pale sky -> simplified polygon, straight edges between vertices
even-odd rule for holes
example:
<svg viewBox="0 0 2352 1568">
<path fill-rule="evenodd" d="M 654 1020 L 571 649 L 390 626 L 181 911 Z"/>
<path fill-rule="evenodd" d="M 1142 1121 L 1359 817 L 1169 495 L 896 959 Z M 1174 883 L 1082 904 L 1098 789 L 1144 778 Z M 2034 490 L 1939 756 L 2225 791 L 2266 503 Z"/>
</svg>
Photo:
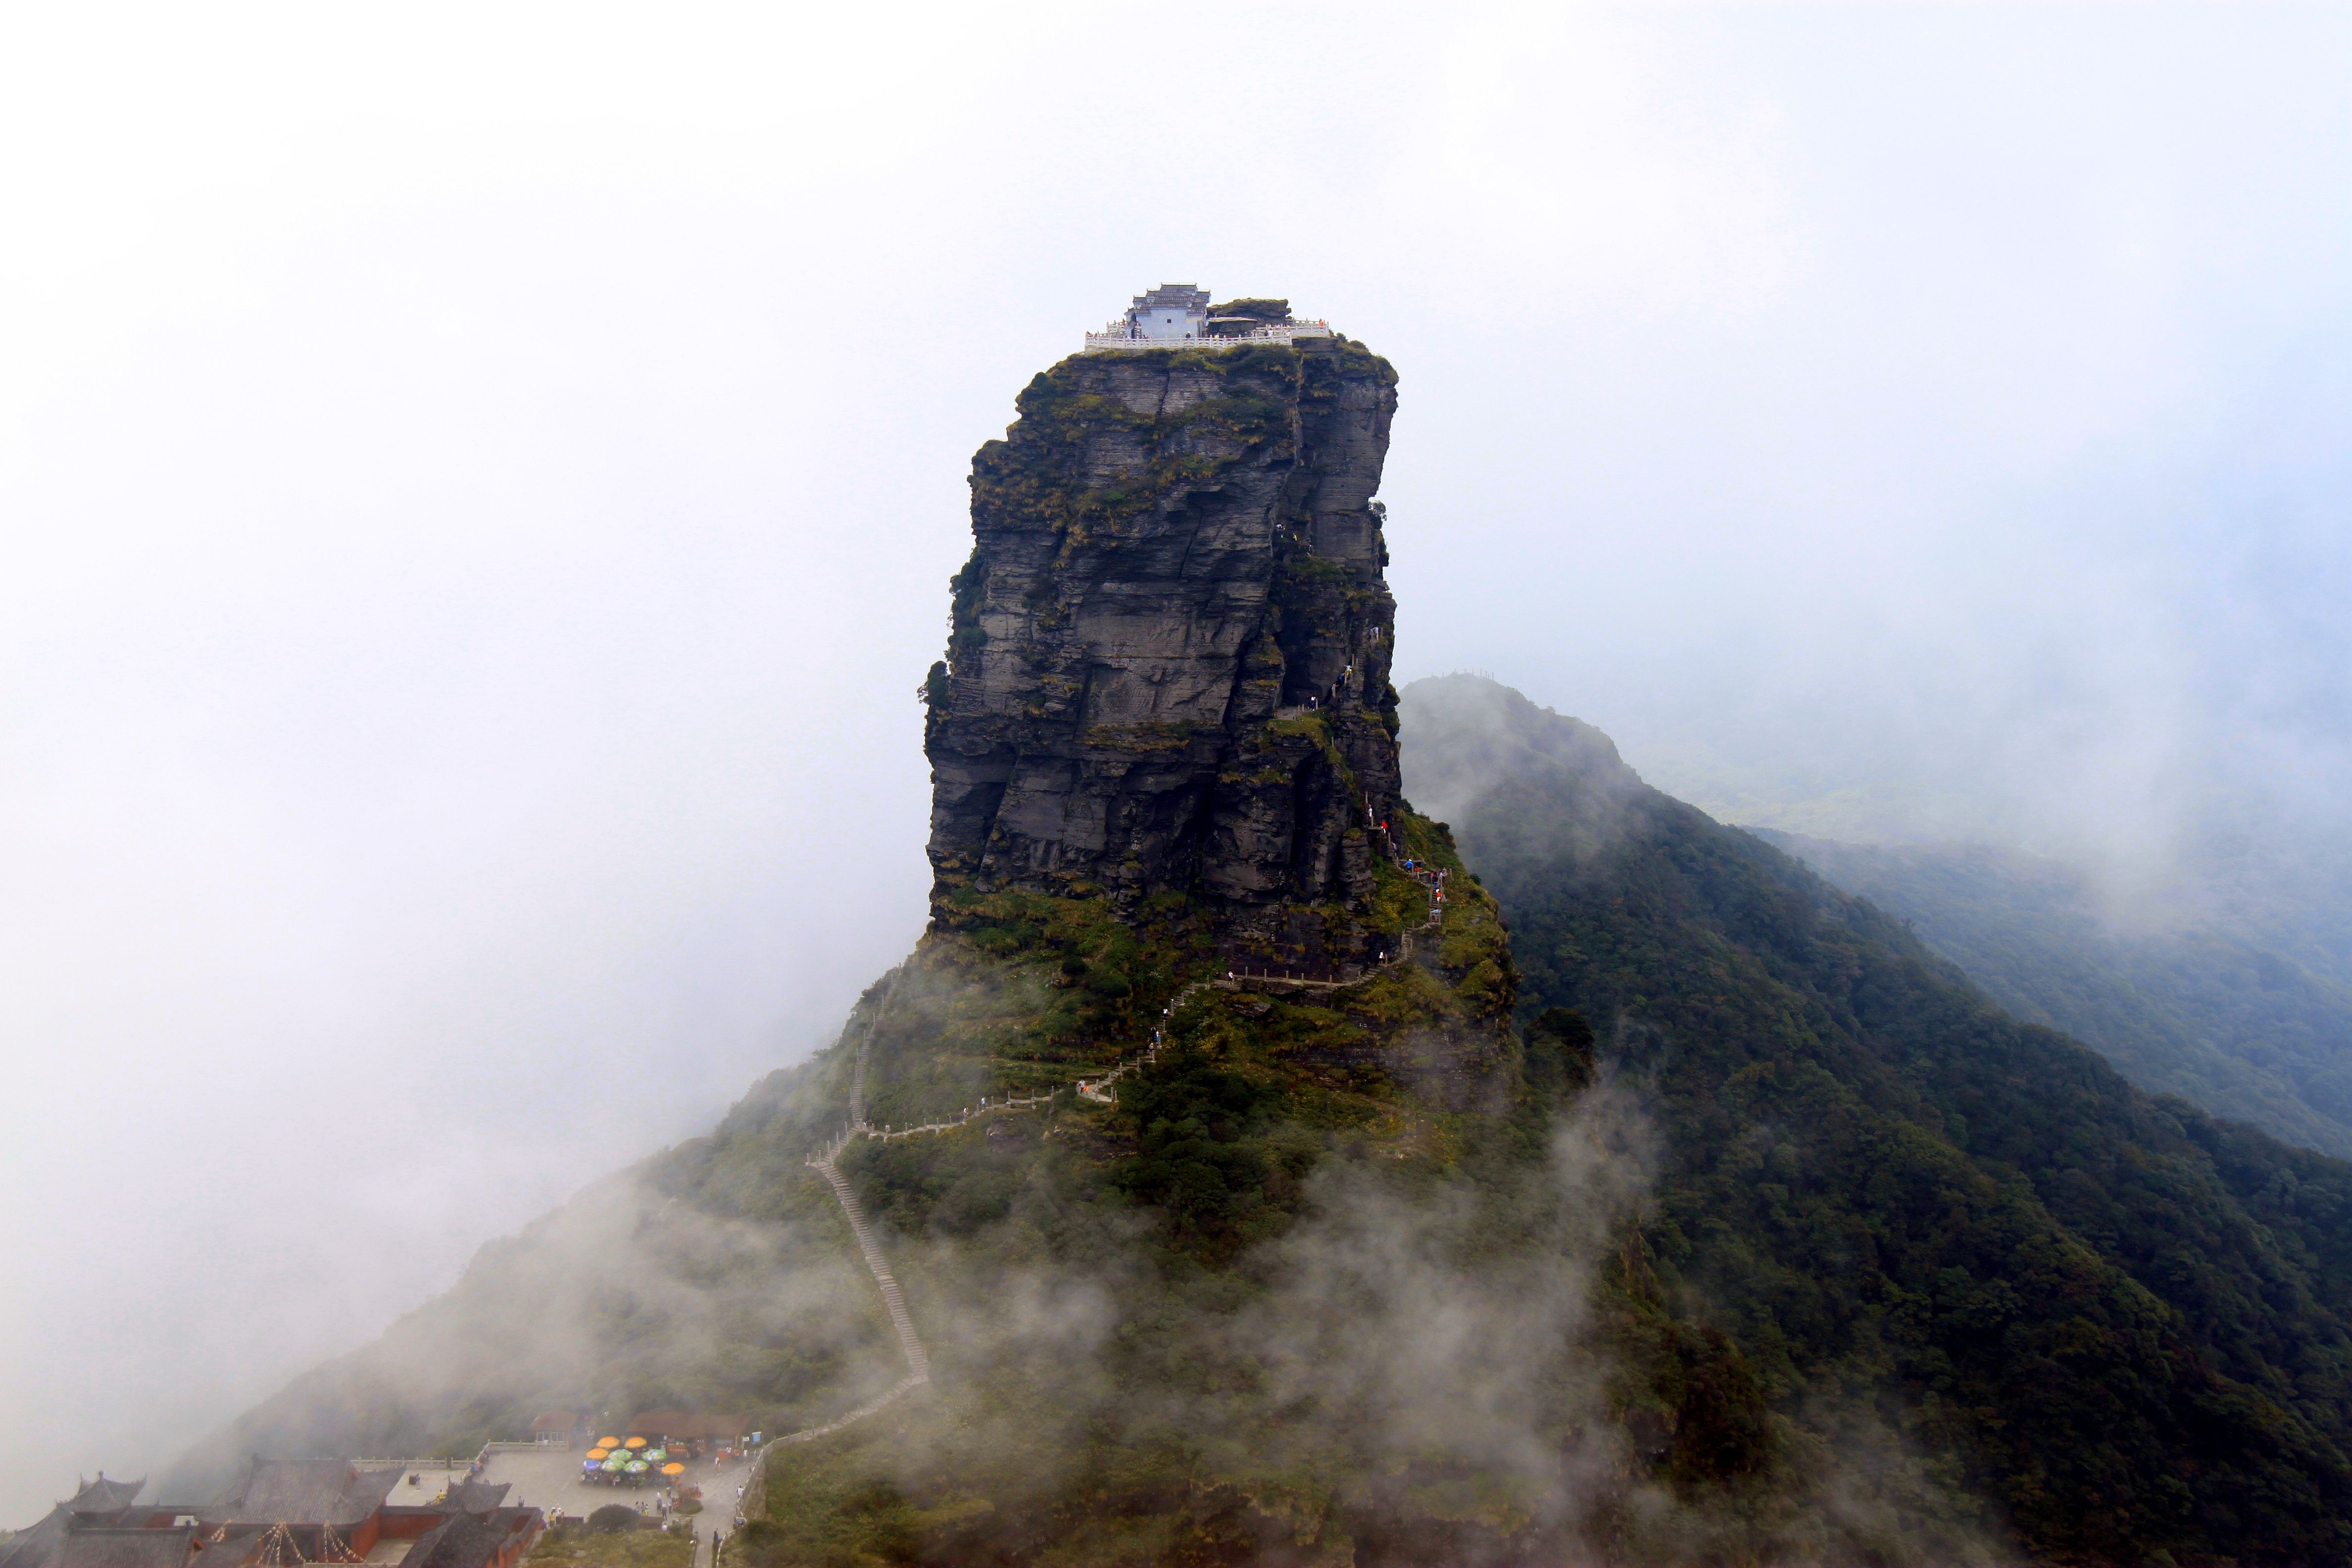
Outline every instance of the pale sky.
<svg viewBox="0 0 2352 1568">
<path fill-rule="evenodd" d="M 1479 668 L 1615 733 L 1637 769 L 1728 809 L 1831 810 L 1857 829 L 1989 837 L 2146 869 L 2217 799 L 2329 822 L 2345 795 L 2352 541 L 2352 9 L 2246 6 L 1380 7 L 28 6 L 0 19 L 0 1122 L 10 1201 L 0 1222 L 0 1406 L 44 1454 L 0 1471 L 0 1525 L 26 1523 L 82 1469 L 134 1475 L 294 1371 L 358 1342 L 450 1281 L 468 1253 L 609 1168 L 703 1128 L 755 1076 L 816 1046 L 921 926 L 926 784 L 914 688 L 940 646 L 971 450 L 1007 424 L 1019 386 L 1153 284 L 1282 296 L 1392 358 L 1403 377 L 1388 485 L 1401 674 Z"/>
</svg>

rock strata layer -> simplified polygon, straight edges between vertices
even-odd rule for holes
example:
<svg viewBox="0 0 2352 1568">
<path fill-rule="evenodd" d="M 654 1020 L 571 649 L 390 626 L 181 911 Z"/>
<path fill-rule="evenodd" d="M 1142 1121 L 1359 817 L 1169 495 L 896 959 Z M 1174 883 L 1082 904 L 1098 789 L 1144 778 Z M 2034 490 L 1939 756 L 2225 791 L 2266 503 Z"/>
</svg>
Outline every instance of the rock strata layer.
<svg viewBox="0 0 2352 1568">
<path fill-rule="evenodd" d="M 1389 679 L 1393 621 L 1378 490 L 1395 401 L 1394 371 L 1360 345 L 1339 340 L 1221 352 L 1163 350 L 1077 355 L 1038 375 L 1018 398 L 1019 421 L 976 454 L 971 479 L 974 552 L 954 581 L 950 652 L 927 682 L 926 751 L 935 779 L 930 841 L 936 909 L 961 889 L 1108 894 L 1121 909 L 1161 890 L 1209 900 L 1262 936 L 1299 938 L 1297 905 L 1360 910 L 1373 889 L 1367 824 L 1382 822 L 1398 802 L 1395 695 Z"/>
</svg>

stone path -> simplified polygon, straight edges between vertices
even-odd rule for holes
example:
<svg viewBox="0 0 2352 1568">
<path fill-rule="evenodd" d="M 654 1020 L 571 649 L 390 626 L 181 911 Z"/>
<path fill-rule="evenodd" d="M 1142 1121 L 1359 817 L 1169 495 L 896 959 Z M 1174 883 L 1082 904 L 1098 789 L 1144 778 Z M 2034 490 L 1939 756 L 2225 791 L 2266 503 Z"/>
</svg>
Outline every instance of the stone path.
<svg viewBox="0 0 2352 1568">
<path fill-rule="evenodd" d="M 978 1119 L 1048 1103 L 1054 1093 L 1000 1098 L 966 1110 L 957 1118 L 905 1128 L 875 1127 L 865 1120 L 866 1079 L 870 1047 L 904 972 L 903 967 L 891 973 L 854 1058 L 847 1124 L 806 1163 L 826 1180 L 845 1218 L 886 1308 L 908 1369 L 907 1375 L 878 1396 L 833 1421 L 781 1436 L 761 1447 L 740 1491 L 734 1526 L 764 1514 L 765 1469 L 772 1451 L 833 1434 L 877 1413 L 929 1380 L 929 1360 L 854 1188 L 837 1168 L 837 1156 L 855 1139 L 887 1141 L 956 1131 Z M 1100 1078 L 1077 1079 L 1075 1092 L 1095 1104 L 1116 1105 L 1115 1082 L 1155 1060 L 1167 1020 L 1205 988 L 1234 990 L 1252 981 L 1323 990 L 1346 989 L 1412 958 L 1412 932 L 1407 931 L 1395 953 L 1352 979 L 1321 980 L 1241 969 L 1228 970 L 1223 976 L 1192 981 L 1170 999 L 1147 1047 L 1120 1060 Z M 1431 903 L 1424 931 L 1443 926 L 1444 872 L 1413 862 L 1366 803 L 1367 829 L 1379 837 L 1394 865 L 1425 887 Z M 697 1568 L 718 1568 L 698 1545 Z"/>
<path fill-rule="evenodd" d="M 929 1382 L 929 1359 L 912 1324 L 897 1281 L 889 1270 L 852 1187 L 829 1158 L 815 1166 L 826 1180 L 851 1226 L 866 1263 L 879 1289 L 908 1369 L 908 1385 Z"/>
<path fill-rule="evenodd" d="M 1320 978 L 1295 970 L 1238 966 L 1228 971 L 1224 981 L 1213 983 L 1228 990 L 1248 983 L 1287 986 L 1315 991 L 1334 991 L 1360 984 L 1379 973 L 1411 961 L 1414 952 L 1414 931 L 1402 932 L 1398 951 L 1351 977 Z M 1445 870 L 1429 867 L 1403 854 L 1403 847 L 1376 816 L 1369 804 L 1362 803 L 1368 831 L 1382 844 L 1395 868 L 1422 885 L 1429 896 L 1429 912 L 1420 931 L 1433 933 L 1443 928 Z"/>
<path fill-rule="evenodd" d="M 853 1189 L 835 1166 L 835 1158 L 850 1138 L 846 1132 L 810 1163 L 825 1178 L 844 1213 L 884 1302 L 908 1366 L 908 1375 L 876 1398 L 833 1421 L 781 1436 L 761 1447 L 739 1492 L 733 1522 L 739 1531 L 748 1519 L 763 1516 L 766 1470 L 771 1454 L 778 1448 L 830 1435 L 875 1414 L 929 1381 L 929 1361 L 897 1285 Z M 861 1039 L 854 1062 L 850 1100 L 853 1131 L 862 1124 L 866 1075 L 871 1044 L 895 994 L 904 966 L 891 973 Z"/>
</svg>

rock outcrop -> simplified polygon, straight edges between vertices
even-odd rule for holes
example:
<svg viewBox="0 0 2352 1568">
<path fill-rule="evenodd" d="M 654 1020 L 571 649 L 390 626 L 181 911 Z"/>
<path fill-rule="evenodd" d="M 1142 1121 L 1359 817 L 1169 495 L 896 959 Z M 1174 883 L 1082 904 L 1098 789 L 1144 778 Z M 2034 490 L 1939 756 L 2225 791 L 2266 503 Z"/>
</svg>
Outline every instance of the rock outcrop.
<svg viewBox="0 0 2352 1568">
<path fill-rule="evenodd" d="M 1525 1232 L 1543 1117 L 1512 1022 L 1517 980 L 1498 909 L 1461 864 L 1447 832 L 1401 800 L 1379 484 L 1395 395 L 1391 367 L 1357 345 L 1328 340 L 1090 353 L 1035 378 L 1012 431 L 974 463 L 974 554 L 955 581 L 952 652 L 926 682 L 928 752 L 936 770 L 934 922 L 905 963 L 865 997 L 835 1047 L 762 1082 L 711 1135 L 667 1151 L 516 1243 L 488 1249 L 463 1283 L 364 1356 L 310 1377 L 207 1451 L 397 1452 L 565 1400 L 601 1409 L 718 1400 L 788 1438 L 745 1492 L 726 1568 L 793 1568 L 821 1562 L 1214 1563 L 1403 1561 L 1356 1542 L 1427 1539 L 1419 1561 L 1465 1561 L 1552 1505 L 1545 1468 L 1529 1489 L 1505 1477 L 1469 1524 L 1451 1492 L 1433 1513 L 1393 1486 L 1395 1455 L 1430 1448 L 1352 1388 L 1453 1385 L 1425 1360 L 1423 1300 L 1459 1321 L 1460 1291 L 1325 1271 L 1313 1258 L 1359 1250 L 1360 1214 L 1390 1258 Z M 1484 1328 L 1440 1338 L 1532 1348 L 1524 1272 Z M 1369 1351 L 1314 1340 L 1369 1293 L 1400 1308 L 1346 1338 Z M 1559 1386 L 1535 1348 L 1507 1357 L 1510 1386 Z M 1355 1368 L 1307 1388 L 1299 1372 L 1353 1358 Z M 1440 1458 L 1464 1475 L 1486 1447 Z"/>
<path fill-rule="evenodd" d="M 1377 491 L 1395 402 L 1394 371 L 1360 345 L 1338 339 L 1212 352 L 1168 349 L 1076 355 L 1032 380 L 1006 437 L 981 448 L 971 474 L 974 552 L 954 582 L 950 649 L 928 683 L 935 910 L 962 891 L 1105 892 L 1120 910 L 1160 891 L 1207 901 L 1239 932 L 1297 941 L 1302 908 L 1360 911 L 1373 889 L 1367 824 L 1382 822 L 1398 803 L 1395 698 L 1389 678 L 1393 618 Z M 1348 943 L 1318 916 L 1307 945 L 1335 950 Z"/>
</svg>

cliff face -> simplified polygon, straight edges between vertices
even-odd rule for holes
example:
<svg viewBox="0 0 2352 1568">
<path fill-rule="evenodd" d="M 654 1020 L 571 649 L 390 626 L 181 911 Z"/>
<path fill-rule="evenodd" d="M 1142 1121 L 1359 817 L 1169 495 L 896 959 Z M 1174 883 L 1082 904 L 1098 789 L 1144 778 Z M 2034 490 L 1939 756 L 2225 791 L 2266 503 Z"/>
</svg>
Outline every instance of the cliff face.
<svg viewBox="0 0 2352 1568">
<path fill-rule="evenodd" d="M 1360 912 L 1373 890 L 1366 823 L 1385 821 L 1398 802 L 1395 695 L 1388 681 L 1393 618 L 1377 490 L 1395 401 L 1394 371 L 1359 345 L 1334 342 L 1218 352 L 1165 350 L 1075 356 L 1036 377 L 1018 399 L 1019 421 L 976 455 L 971 480 L 974 552 L 955 580 L 950 658 L 932 671 L 925 748 L 935 776 L 931 837 L 935 910 L 961 891 L 1105 892 L 1123 910 L 1155 891 L 1191 894 L 1223 910 L 1234 929 L 1268 944 L 1347 949 L 1352 937 L 1325 920 L 1304 931 L 1282 906 L 1321 905 Z"/>
<path fill-rule="evenodd" d="M 1565 1105 L 1570 1074 L 1525 1072 L 1507 933 L 1444 832 L 1400 799 L 1378 486 L 1395 395 L 1390 366 L 1353 344 L 1118 352 L 1067 361 L 1031 383 L 1013 429 L 973 465 L 974 554 L 955 581 L 952 651 L 926 685 L 935 790 L 933 929 L 867 996 L 834 1048 L 760 1085 L 711 1136 L 676 1147 L 482 1262 L 402 1331 L 260 1409 L 216 1451 L 413 1451 L 445 1432 L 500 1432 L 539 1408 L 723 1405 L 795 1439 L 772 1452 L 727 1568 L 791 1568 L 849 1561 L 947 1563 L 1452 1562 L 1554 1504 L 1556 1460 L 1432 1511 L 1390 1479 L 1430 1451 L 1421 1420 L 1360 1391 L 1483 1375 L 1423 1362 L 1424 1300 L 1463 1345 L 1507 1345 L 1513 1389 L 1586 1319 L 1581 1289 L 1542 1270 L 1491 1293 L 1449 1263 L 1455 1235 L 1539 1234 L 1571 1247 L 1601 1204 L 1566 1213 L 1549 1171 L 1548 1118 Z M 1374 1327 L 1356 1328 L 1365 1280 L 1315 1259 L 1358 1251 L 1359 1228 L 1412 1256 Z M 1437 1543 L 1422 1556 L 1353 1550 L 1384 1532 Z M 1560 1420 L 1547 1404 L 1508 1444 L 1550 1441 Z M 1335 1321 L 1350 1343 L 1314 1342 Z"/>
</svg>

